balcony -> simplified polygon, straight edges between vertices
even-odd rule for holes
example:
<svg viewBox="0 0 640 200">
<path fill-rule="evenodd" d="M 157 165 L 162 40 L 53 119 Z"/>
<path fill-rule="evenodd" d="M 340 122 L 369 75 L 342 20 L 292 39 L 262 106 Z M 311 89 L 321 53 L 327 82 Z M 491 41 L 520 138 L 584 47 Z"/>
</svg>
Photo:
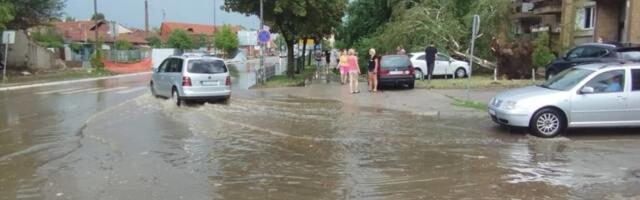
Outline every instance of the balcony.
<svg viewBox="0 0 640 200">
<path fill-rule="evenodd" d="M 562 11 L 562 6 L 560 5 L 547 5 L 539 7 L 537 5 L 535 9 L 534 7 L 533 13 L 536 15 L 541 15 L 556 14 L 560 14 Z"/>
</svg>

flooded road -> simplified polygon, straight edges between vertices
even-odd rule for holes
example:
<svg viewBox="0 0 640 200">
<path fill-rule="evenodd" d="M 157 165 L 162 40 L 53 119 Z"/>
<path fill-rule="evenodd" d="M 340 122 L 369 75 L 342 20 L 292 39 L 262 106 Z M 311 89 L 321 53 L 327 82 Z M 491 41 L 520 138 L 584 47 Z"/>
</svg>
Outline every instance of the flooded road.
<svg viewBox="0 0 640 200">
<path fill-rule="evenodd" d="M 568 137 L 555 139 L 538 139 L 519 132 L 497 128 L 487 117 L 434 118 L 388 109 L 357 106 L 329 100 L 316 100 L 243 90 L 252 81 L 245 68 L 239 67 L 242 76 L 234 81 L 234 95 L 230 104 L 197 104 L 179 108 L 169 101 L 151 97 L 145 88 L 149 77 L 140 77 L 106 83 L 98 82 L 75 89 L 71 86 L 0 93 L 2 101 L 0 135 L 0 199 L 631 199 L 640 197 L 640 134 L 637 129 L 625 130 L 602 130 L 571 133 Z"/>
</svg>

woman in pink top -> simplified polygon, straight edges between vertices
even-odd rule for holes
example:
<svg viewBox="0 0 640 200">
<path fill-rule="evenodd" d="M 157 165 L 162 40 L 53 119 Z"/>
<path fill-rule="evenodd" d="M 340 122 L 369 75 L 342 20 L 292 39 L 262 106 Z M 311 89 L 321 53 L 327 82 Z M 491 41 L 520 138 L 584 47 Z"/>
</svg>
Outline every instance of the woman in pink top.
<svg viewBox="0 0 640 200">
<path fill-rule="evenodd" d="M 361 74 L 360 70 L 357 56 L 355 56 L 355 50 L 353 49 L 349 49 L 348 53 L 347 64 L 349 68 L 349 83 L 350 91 L 352 94 L 359 93 L 358 86 L 358 76 Z"/>
</svg>

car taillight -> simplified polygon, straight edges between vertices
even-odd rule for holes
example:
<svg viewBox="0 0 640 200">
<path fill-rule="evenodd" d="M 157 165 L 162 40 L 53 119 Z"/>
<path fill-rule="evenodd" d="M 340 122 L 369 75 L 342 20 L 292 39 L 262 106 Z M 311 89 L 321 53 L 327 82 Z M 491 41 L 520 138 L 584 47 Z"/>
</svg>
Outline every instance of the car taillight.
<svg viewBox="0 0 640 200">
<path fill-rule="evenodd" d="M 186 76 L 183 76 L 182 81 L 182 86 L 184 86 L 188 87 L 192 86 L 192 83 L 190 77 Z"/>
<path fill-rule="evenodd" d="M 231 81 L 230 76 L 227 76 L 226 79 L 225 84 L 226 86 L 230 86 L 231 85 Z"/>
<path fill-rule="evenodd" d="M 406 70 L 405 69 L 405 74 L 414 75 L 415 71 L 413 67 L 411 66 L 407 67 L 410 69 Z"/>
<path fill-rule="evenodd" d="M 383 75 L 388 75 L 390 71 L 385 69 L 380 69 L 380 74 Z"/>
</svg>

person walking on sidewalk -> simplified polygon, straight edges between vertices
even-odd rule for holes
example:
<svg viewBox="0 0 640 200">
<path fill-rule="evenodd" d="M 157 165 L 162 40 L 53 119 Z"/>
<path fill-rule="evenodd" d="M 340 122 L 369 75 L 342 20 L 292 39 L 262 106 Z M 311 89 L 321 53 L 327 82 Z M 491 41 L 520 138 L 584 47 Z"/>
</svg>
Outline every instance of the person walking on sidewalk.
<svg viewBox="0 0 640 200">
<path fill-rule="evenodd" d="M 371 48 L 369 51 L 368 72 L 368 84 L 369 92 L 377 93 L 378 81 L 377 72 L 379 71 L 380 61 L 380 57 L 376 55 L 376 53 L 375 49 Z"/>
<path fill-rule="evenodd" d="M 316 65 L 316 69 L 320 69 L 321 65 L 322 57 L 323 57 L 323 53 L 320 51 L 316 51 L 315 54 Z"/>
<path fill-rule="evenodd" d="M 349 83 L 350 91 L 352 94 L 361 93 L 358 89 L 359 85 L 358 84 L 358 78 L 361 73 L 358 62 L 358 58 L 355 54 L 355 50 L 353 49 L 349 49 L 348 54 L 347 63 L 349 70 Z"/>
<path fill-rule="evenodd" d="M 324 53 L 325 55 L 325 59 L 326 63 L 325 64 L 327 68 L 327 70 L 330 66 L 331 60 L 331 52 L 328 50 L 327 49 Z"/>
<path fill-rule="evenodd" d="M 436 56 L 438 52 L 433 42 L 431 42 L 429 46 L 425 49 L 425 58 L 427 66 L 427 72 L 428 80 L 430 81 L 432 77 L 435 63 Z"/>
<path fill-rule="evenodd" d="M 349 69 L 347 61 L 348 59 L 347 50 L 343 49 L 342 49 L 340 53 L 339 60 L 338 69 L 339 67 L 341 78 L 341 84 L 343 85 L 347 83 L 347 81 L 349 73 Z"/>
</svg>

